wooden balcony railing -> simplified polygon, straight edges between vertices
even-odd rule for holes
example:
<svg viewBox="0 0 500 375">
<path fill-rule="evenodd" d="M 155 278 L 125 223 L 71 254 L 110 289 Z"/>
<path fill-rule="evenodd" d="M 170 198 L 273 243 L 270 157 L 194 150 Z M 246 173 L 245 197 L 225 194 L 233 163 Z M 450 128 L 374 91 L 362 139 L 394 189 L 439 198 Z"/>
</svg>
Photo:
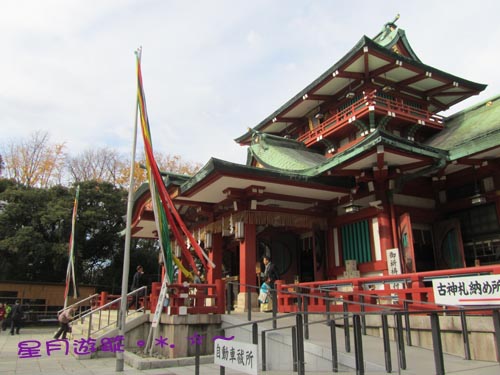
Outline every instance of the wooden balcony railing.
<svg viewBox="0 0 500 375">
<path fill-rule="evenodd" d="M 308 132 L 299 136 L 296 140 L 304 142 L 307 147 L 329 136 L 335 132 L 358 119 L 360 119 L 368 113 L 372 111 L 376 113 L 403 119 L 407 121 L 440 130 L 444 127 L 443 123 L 444 117 L 422 109 L 406 104 L 400 100 L 393 100 L 377 96 L 375 90 L 366 94 L 359 100 L 331 116 L 327 120 Z"/>
</svg>

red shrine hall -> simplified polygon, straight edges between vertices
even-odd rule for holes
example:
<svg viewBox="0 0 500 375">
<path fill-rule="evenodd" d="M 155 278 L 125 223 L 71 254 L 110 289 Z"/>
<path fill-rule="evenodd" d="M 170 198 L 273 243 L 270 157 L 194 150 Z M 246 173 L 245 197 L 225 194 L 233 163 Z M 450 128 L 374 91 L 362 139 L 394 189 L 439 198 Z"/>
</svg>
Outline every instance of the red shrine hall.
<svg viewBox="0 0 500 375">
<path fill-rule="evenodd" d="M 193 177 L 164 172 L 165 186 L 187 226 L 208 252 L 216 267 L 208 270 L 207 283 L 232 275 L 241 282 L 237 305 L 244 306 L 246 285 L 259 286 L 262 255 L 270 255 L 284 283 L 360 278 L 500 264 L 500 105 L 499 96 L 482 101 L 447 118 L 439 113 L 484 90 L 486 85 L 470 81 L 426 64 L 417 57 L 404 32 L 393 21 L 386 24 L 374 38 L 362 37 L 357 44 L 326 71 L 261 122 L 234 140 L 248 150 L 247 163 L 243 165 L 212 158 Z M 135 194 L 132 234 L 140 238 L 157 238 L 148 185 L 143 185 Z M 174 244 L 177 254 L 181 259 L 179 247 Z"/>
</svg>

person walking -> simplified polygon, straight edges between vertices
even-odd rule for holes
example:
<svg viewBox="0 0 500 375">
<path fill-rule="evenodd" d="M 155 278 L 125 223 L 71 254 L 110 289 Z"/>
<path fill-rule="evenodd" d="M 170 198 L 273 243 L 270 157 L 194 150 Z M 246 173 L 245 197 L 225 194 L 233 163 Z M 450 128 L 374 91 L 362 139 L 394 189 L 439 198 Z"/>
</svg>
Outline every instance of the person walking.
<svg viewBox="0 0 500 375">
<path fill-rule="evenodd" d="M 138 289 L 143 286 L 144 282 L 143 279 L 144 271 L 142 265 L 138 265 L 136 269 L 136 272 L 133 277 L 132 284 L 130 290 L 134 291 Z M 130 307 L 135 304 L 135 309 L 138 309 L 139 305 L 139 300 L 138 302 L 139 297 L 137 293 L 133 297 L 131 302 L 128 307 Z"/>
<path fill-rule="evenodd" d="M 21 324 L 24 314 L 22 307 L 22 306 L 19 301 L 20 300 L 16 300 L 14 305 L 10 313 L 11 317 L 11 328 L 10 332 L 12 336 L 14 333 L 19 334 L 20 332 Z"/>
<path fill-rule="evenodd" d="M 73 320 L 73 316 L 75 311 L 75 307 L 70 307 L 59 314 L 58 318 L 59 324 L 60 322 L 60 327 L 56 334 L 54 335 L 54 339 L 59 339 L 62 333 L 62 339 L 65 340 L 68 332 L 70 332 L 70 327 L 69 323 Z"/>
</svg>

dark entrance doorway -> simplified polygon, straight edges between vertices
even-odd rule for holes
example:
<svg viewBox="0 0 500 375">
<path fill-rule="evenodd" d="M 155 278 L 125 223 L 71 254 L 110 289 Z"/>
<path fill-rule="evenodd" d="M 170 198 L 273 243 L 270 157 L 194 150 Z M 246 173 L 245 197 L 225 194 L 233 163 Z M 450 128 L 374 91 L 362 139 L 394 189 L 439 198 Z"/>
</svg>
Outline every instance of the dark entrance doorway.
<svg viewBox="0 0 500 375">
<path fill-rule="evenodd" d="M 308 234 L 301 236 L 300 243 L 298 250 L 298 274 L 300 282 L 307 282 L 314 281 L 314 240 L 313 233 L 308 233 Z"/>
</svg>

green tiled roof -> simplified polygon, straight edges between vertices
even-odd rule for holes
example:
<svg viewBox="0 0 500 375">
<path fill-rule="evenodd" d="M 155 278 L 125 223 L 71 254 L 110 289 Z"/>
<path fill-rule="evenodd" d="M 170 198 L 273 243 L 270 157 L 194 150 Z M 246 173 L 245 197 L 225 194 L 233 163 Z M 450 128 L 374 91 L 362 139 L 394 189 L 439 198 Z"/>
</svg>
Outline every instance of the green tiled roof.
<svg viewBox="0 0 500 375">
<path fill-rule="evenodd" d="M 316 185 L 346 187 L 352 187 L 351 180 L 349 177 L 341 176 L 333 177 L 333 176 L 326 178 L 322 176 L 292 171 L 282 170 L 275 170 L 248 166 L 234 163 L 214 158 L 211 158 L 199 172 L 192 177 L 181 186 L 181 194 L 184 194 L 196 186 L 201 182 L 208 179 L 213 175 L 218 173 L 223 174 L 229 174 L 233 176 L 236 174 L 252 176 L 258 179 L 281 181 L 285 182 L 290 181 L 306 183 L 310 183 Z"/>
<path fill-rule="evenodd" d="M 255 137 L 251 145 L 248 149 L 249 157 L 253 157 L 261 164 L 265 167 L 270 169 L 300 172 L 323 163 L 327 160 L 324 156 L 320 154 L 307 149 L 303 143 L 292 140 L 261 133 Z"/>
<path fill-rule="evenodd" d="M 445 129 L 428 141 L 427 145 L 433 147 L 449 151 L 449 159 L 453 160 L 479 152 L 500 144 L 500 95 L 499 95 L 458 113 L 448 118 L 445 124 Z"/>
<path fill-rule="evenodd" d="M 296 173 L 306 176 L 320 176 L 325 172 L 329 170 L 334 170 L 337 166 L 362 154 L 371 150 L 378 145 L 384 145 L 392 147 L 408 152 L 435 159 L 437 160 L 446 158 L 448 152 L 427 145 L 417 144 L 379 129 L 378 129 L 356 145 L 337 154 L 331 158 L 327 158 L 307 148 L 300 142 L 260 133 L 249 148 L 249 155 L 254 157 L 268 169 L 289 173 Z"/>
</svg>

